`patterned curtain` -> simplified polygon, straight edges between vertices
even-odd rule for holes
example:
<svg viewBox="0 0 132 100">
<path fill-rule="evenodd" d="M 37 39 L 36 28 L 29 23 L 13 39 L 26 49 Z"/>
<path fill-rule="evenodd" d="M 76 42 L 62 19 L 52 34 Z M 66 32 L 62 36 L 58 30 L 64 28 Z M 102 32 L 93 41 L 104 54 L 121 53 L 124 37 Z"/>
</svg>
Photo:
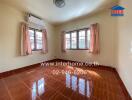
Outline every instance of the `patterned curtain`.
<svg viewBox="0 0 132 100">
<path fill-rule="evenodd" d="M 65 35 L 65 31 L 62 31 L 61 36 L 61 48 L 62 52 L 66 52 L 66 44 Z"/>
<path fill-rule="evenodd" d="M 28 25 L 25 23 L 21 23 L 21 55 L 24 56 L 32 54 L 31 43 L 30 42 L 30 38 L 28 30 Z"/>
<path fill-rule="evenodd" d="M 96 24 L 92 24 L 90 28 L 91 34 L 90 48 L 91 53 L 95 54 L 99 54 L 100 50 L 99 43 L 99 25 L 97 22 Z"/>
<path fill-rule="evenodd" d="M 48 53 L 48 44 L 47 37 L 47 33 L 46 29 L 43 29 L 42 32 L 42 53 L 46 53 L 44 54 Z"/>
</svg>

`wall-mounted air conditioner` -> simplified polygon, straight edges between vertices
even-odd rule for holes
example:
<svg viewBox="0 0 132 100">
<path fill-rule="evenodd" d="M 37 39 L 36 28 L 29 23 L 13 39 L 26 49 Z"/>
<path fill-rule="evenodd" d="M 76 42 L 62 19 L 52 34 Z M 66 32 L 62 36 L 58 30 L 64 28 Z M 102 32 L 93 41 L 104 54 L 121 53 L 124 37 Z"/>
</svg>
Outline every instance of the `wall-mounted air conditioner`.
<svg viewBox="0 0 132 100">
<path fill-rule="evenodd" d="M 37 29 L 43 29 L 45 27 L 44 20 L 31 14 L 28 14 L 27 20 L 29 24 L 29 27 Z"/>
</svg>

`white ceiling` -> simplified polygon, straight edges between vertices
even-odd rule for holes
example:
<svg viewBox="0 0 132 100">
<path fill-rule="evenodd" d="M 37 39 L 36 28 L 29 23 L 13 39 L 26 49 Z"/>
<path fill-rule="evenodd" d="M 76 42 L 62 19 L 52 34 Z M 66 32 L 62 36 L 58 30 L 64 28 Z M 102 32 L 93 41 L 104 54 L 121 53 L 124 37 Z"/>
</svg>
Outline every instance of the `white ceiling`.
<svg viewBox="0 0 132 100">
<path fill-rule="evenodd" d="M 61 8 L 57 8 L 53 3 L 53 0 L 4 0 L 2 1 L 17 8 L 18 9 L 25 11 L 30 12 L 45 19 L 51 23 L 53 24 L 57 24 L 65 22 L 79 17 L 89 15 L 94 12 L 98 12 L 97 11 L 110 8 L 111 6 L 117 2 L 117 0 L 65 0 L 66 4 L 65 7 Z"/>
</svg>

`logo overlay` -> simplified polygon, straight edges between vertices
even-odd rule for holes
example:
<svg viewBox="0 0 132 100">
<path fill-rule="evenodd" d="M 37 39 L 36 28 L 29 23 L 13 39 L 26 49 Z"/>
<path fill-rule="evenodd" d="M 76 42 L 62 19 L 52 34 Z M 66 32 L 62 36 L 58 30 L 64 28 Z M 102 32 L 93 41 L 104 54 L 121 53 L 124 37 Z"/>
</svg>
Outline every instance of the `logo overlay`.
<svg viewBox="0 0 132 100">
<path fill-rule="evenodd" d="M 125 8 L 121 6 L 117 5 L 115 7 L 114 5 L 111 9 L 111 16 L 124 16 L 124 10 Z"/>
</svg>

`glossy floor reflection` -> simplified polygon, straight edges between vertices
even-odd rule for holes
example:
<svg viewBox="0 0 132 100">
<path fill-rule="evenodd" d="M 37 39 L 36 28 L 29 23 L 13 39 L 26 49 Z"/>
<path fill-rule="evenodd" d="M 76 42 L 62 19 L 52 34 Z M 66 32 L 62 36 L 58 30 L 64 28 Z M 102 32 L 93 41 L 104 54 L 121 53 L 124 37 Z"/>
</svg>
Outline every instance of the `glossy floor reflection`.
<svg viewBox="0 0 132 100">
<path fill-rule="evenodd" d="M 108 70 L 104 70 L 93 68 L 80 68 L 65 66 L 67 67 L 61 67 L 63 66 L 57 67 L 52 67 L 54 66 L 50 67 L 40 67 L 30 70 L 17 74 L 1 79 L 0 80 L 0 100 L 127 100 L 125 96 L 119 83 L 119 81 L 115 75 L 114 72 Z M 79 73 L 79 74 L 72 73 L 76 70 L 78 72 L 88 72 L 84 74 Z M 54 71 L 59 72 L 64 72 L 62 73 L 54 73 Z M 70 74 L 69 71 L 71 72 Z"/>
</svg>

